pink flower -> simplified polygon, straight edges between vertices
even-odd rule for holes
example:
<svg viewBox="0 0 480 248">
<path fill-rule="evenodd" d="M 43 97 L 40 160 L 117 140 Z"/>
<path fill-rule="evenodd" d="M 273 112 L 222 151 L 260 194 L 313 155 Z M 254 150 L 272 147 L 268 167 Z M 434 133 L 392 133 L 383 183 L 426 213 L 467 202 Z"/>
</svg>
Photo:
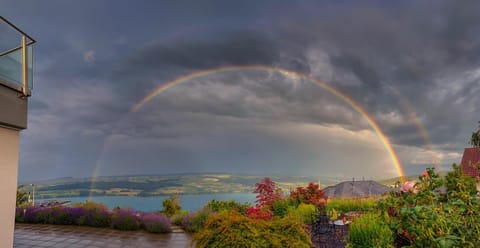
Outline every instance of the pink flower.
<svg viewBox="0 0 480 248">
<path fill-rule="evenodd" d="M 415 182 L 413 181 L 406 181 L 403 185 L 402 184 L 401 191 L 407 193 L 405 192 L 410 192 L 417 193 L 417 191 L 414 186 L 415 186 Z"/>
</svg>

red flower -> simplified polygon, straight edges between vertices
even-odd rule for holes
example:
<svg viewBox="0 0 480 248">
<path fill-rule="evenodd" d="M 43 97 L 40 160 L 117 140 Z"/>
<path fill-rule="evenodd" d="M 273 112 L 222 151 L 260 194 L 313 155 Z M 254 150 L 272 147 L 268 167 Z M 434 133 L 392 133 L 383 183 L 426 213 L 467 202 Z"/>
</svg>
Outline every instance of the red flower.
<svg viewBox="0 0 480 248">
<path fill-rule="evenodd" d="M 422 175 L 424 177 L 428 177 L 429 175 L 427 171 L 424 171 Z"/>
</svg>

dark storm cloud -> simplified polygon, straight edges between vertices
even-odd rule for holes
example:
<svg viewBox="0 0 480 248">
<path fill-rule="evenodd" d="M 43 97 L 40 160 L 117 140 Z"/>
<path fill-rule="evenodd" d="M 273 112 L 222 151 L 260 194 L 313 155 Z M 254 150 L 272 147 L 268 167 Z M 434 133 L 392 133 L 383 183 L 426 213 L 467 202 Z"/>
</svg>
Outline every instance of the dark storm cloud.
<svg viewBox="0 0 480 248">
<path fill-rule="evenodd" d="M 149 70 L 156 69 L 164 65 L 175 66 L 183 68 L 199 70 L 207 68 L 229 65 L 268 64 L 272 64 L 278 60 L 278 48 L 276 43 L 264 34 L 253 32 L 236 32 L 231 34 L 221 34 L 217 37 L 211 38 L 208 40 L 191 40 L 185 41 L 179 44 L 159 44 L 153 45 L 140 52 L 136 53 L 127 66 L 134 65 Z"/>
<path fill-rule="evenodd" d="M 183 146 L 192 158 L 177 162 L 191 169 L 197 155 L 212 168 L 217 168 L 236 150 L 222 150 L 223 157 L 214 163 L 213 155 L 198 155 L 187 138 L 213 126 L 225 133 L 236 133 L 235 139 L 250 137 L 240 145 L 247 147 L 256 142 L 270 148 L 266 153 L 277 149 L 288 157 L 287 148 L 275 146 L 279 139 L 245 134 L 258 132 L 257 128 L 285 122 L 339 126 L 352 131 L 370 130 L 364 119 L 344 102 L 317 86 L 279 73 L 249 72 L 219 74 L 198 79 L 184 86 L 177 86 L 155 99 L 136 113 L 129 113 L 130 108 L 153 89 L 180 76 L 196 71 L 224 66 L 247 65 L 262 65 L 286 68 L 323 80 L 351 97 L 372 116 L 394 144 L 421 149 L 426 143 L 417 130 L 410 108 L 414 110 L 435 145 L 445 151 L 459 152 L 480 117 L 480 75 L 478 71 L 480 48 L 480 3 L 473 1 L 405 1 L 390 3 L 373 1 L 361 2 L 315 2 L 305 1 L 301 3 L 275 2 L 255 4 L 249 2 L 204 4 L 193 6 L 186 2 L 164 3 L 141 3 L 135 11 L 127 1 L 116 1 L 113 8 L 111 2 L 79 3 L 58 1 L 53 4 L 32 2 L 20 3 L 7 1 L 3 7 L 8 17 L 38 40 L 35 50 L 37 83 L 31 103 L 30 129 L 21 134 L 29 141 L 22 143 L 22 150 L 35 151 L 22 162 L 21 175 L 40 162 L 46 168 L 60 168 L 64 175 L 74 168 L 59 166 L 63 163 L 93 168 L 105 139 L 117 135 L 129 137 L 133 143 L 120 148 L 120 154 L 135 148 L 136 139 L 157 138 L 161 141 L 185 140 L 178 147 L 160 146 L 167 162 L 181 155 Z M 131 163 L 137 159 L 154 165 L 155 144 L 146 142 L 144 153 L 132 154 Z M 107 156 L 104 161 L 118 161 L 118 172 L 130 166 Z M 202 146 L 213 146 L 212 141 L 202 140 Z M 251 125 L 253 129 L 242 129 L 243 125 Z M 405 151 L 403 161 L 409 161 Z M 215 142 L 225 144 L 219 137 Z M 243 163 L 238 157 L 238 167 Z"/>
</svg>

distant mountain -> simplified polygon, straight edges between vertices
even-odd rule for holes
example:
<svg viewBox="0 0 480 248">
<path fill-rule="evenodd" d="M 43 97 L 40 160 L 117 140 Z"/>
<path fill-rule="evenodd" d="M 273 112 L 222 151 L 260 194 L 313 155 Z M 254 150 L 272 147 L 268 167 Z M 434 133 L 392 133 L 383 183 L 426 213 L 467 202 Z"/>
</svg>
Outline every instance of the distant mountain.
<svg viewBox="0 0 480 248">
<path fill-rule="evenodd" d="M 35 184 L 36 194 L 36 198 L 51 198 L 81 196 L 114 196 L 118 195 L 129 196 L 154 196 L 159 195 L 182 194 L 221 193 L 246 192 L 252 192 L 256 183 L 262 180 L 266 176 L 217 173 L 195 173 L 191 174 L 157 175 L 111 176 L 105 176 L 94 178 L 63 178 L 34 182 L 29 182 L 23 183 L 24 185 Z M 287 192 L 299 186 L 305 186 L 310 182 L 320 183 L 322 188 L 339 183 L 342 179 L 327 177 L 308 177 L 286 176 L 270 176 L 271 179 L 276 182 L 278 186 Z M 23 189 L 28 191 L 28 186 Z"/>
</svg>

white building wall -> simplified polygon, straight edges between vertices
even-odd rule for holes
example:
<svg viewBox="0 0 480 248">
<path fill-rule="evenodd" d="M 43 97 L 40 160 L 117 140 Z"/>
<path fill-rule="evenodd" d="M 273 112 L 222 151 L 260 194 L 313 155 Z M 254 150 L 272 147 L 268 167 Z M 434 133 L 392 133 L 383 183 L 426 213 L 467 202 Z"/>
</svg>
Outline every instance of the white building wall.
<svg viewBox="0 0 480 248">
<path fill-rule="evenodd" d="M 19 131 L 0 127 L 0 195 L 2 199 L 0 202 L 0 247 L 4 248 L 13 247 L 14 222 L 15 214 L 16 196 L 18 172 L 19 141 Z"/>
</svg>

